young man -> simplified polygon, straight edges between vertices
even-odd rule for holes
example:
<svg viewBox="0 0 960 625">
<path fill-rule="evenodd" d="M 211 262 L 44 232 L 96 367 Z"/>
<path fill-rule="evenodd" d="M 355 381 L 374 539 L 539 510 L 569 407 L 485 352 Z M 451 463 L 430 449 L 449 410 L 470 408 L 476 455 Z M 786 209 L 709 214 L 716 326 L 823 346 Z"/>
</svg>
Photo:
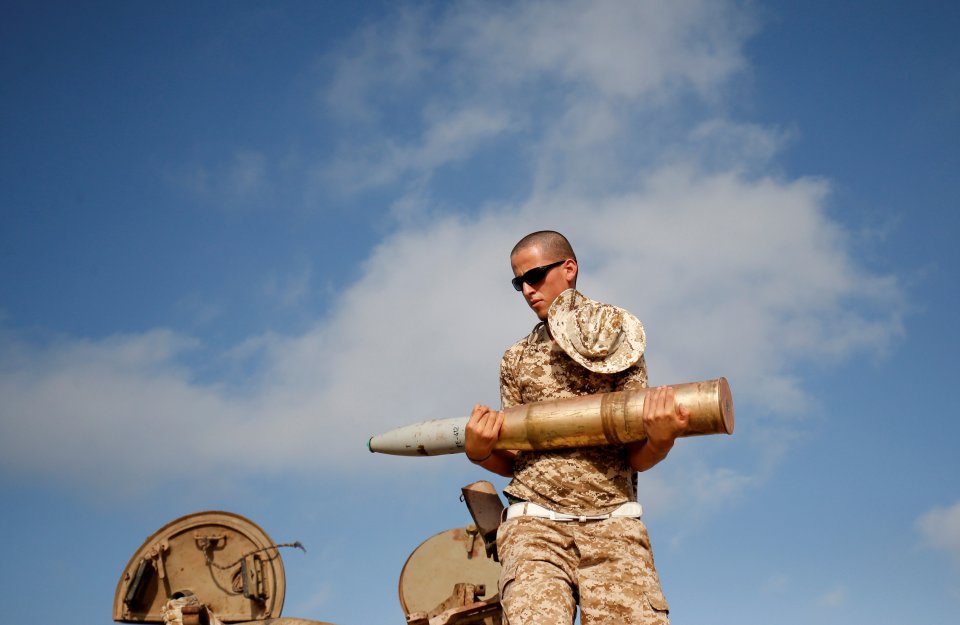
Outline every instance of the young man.
<svg viewBox="0 0 960 625">
<path fill-rule="evenodd" d="M 504 415 L 480 404 L 474 407 L 467 427 L 465 449 L 468 459 L 488 470 L 513 479 L 504 491 L 511 504 L 496 537 L 501 563 L 500 595 L 506 621 L 511 625 L 572 623 L 579 603 L 583 625 L 606 623 L 668 624 L 668 606 L 661 592 L 648 537 L 636 499 L 636 472 L 651 468 L 666 457 L 679 433 L 686 427 L 690 412 L 674 401 L 673 389 L 666 387 L 649 392 L 643 408 L 647 440 L 626 445 L 540 451 L 494 450 Z M 646 387 L 647 377 L 644 355 L 645 337 L 640 321 L 624 310 L 588 299 L 575 290 L 578 270 L 577 259 L 566 237 L 554 231 L 538 231 L 523 238 L 510 253 L 514 285 L 540 320 L 531 333 L 505 351 L 500 370 L 502 408 L 543 400 Z"/>
</svg>

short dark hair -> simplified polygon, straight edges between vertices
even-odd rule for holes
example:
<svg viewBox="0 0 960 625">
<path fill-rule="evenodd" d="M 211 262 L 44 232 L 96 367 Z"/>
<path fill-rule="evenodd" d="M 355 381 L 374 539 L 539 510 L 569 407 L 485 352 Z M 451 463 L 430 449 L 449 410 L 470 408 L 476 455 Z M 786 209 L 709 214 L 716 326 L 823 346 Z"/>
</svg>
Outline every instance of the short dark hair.
<svg viewBox="0 0 960 625">
<path fill-rule="evenodd" d="M 530 247 L 538 247 L 543 251 L 558 260 L 572 259 L 576 262 L 576 256 L 568 240 L 565 236 L 558 232 L 550 230 L 543 230 L 531 233 L 525 236 L 515 245 L 510 254 L 511 258 L 521 250 Z"/>
</svg>

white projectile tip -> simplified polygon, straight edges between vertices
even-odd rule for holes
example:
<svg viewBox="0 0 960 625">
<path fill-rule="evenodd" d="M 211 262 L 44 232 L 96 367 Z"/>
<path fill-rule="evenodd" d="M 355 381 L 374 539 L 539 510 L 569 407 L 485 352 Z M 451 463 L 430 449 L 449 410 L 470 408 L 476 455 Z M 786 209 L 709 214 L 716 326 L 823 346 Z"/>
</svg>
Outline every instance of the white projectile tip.
<svg viewBox="0 0 960 625">
<path fill-rule="evenodd" d="M 398 428 L 370 438 L 367 444 L 369 451 L 394 455 L 413 456 L 431 456 L 464 452 L 466 426 L 469 417 L 454 418 L 426 421 Z"/>
</svg>

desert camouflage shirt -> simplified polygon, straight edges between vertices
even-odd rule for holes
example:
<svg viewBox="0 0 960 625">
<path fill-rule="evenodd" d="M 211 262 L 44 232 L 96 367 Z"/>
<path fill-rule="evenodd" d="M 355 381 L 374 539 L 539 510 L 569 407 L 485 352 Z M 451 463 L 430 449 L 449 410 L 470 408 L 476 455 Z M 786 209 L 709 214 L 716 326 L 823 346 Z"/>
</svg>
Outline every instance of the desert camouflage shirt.
<svg viewBox="0 0 960 625">
<path fill-rule="evenodd" d="M 605 514 L 625 502 L 636 500 L 636 472 L 630 467 L 626 454 L 626 447 L 622 445 L 539 451 L 521 451 L 515 460 L 514 477 L 504 492 L 513 497 L 532 502 L 560 512 L 582 514 Z M 515 405 L 553 399 L 646 387 L 647 375 L 644 357 L 627 370 L 614 374 L 594 373 L 573 361 L 550 337 L 544 323 L 539 323 L 529 336 L 512 345 L 505 353 L 500 368 L 501 401 L 504 409 Z"/>
</svg>

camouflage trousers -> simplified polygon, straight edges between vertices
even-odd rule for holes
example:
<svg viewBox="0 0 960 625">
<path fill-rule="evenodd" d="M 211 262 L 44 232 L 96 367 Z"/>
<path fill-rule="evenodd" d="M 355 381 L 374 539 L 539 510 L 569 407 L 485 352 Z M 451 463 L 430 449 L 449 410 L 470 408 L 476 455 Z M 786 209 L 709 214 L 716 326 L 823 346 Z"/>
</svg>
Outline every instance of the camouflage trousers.
<svg viewBox="0 0 960 625">
<path fill-rule="evenodd" d="M 639 518 L 615 518 L 599 521 L 563 522 L 533 517 L 518 517 L 502 523 L 496 536 L 502 568 L 499 587 L 505 622 L 511 625 L 553 625 L 573 623 L 579 602 L 582 625 L 619 624 L 669 625 L 668 606 L 662 594 L 652 555 L 647 529 Z"/>
</svg>

